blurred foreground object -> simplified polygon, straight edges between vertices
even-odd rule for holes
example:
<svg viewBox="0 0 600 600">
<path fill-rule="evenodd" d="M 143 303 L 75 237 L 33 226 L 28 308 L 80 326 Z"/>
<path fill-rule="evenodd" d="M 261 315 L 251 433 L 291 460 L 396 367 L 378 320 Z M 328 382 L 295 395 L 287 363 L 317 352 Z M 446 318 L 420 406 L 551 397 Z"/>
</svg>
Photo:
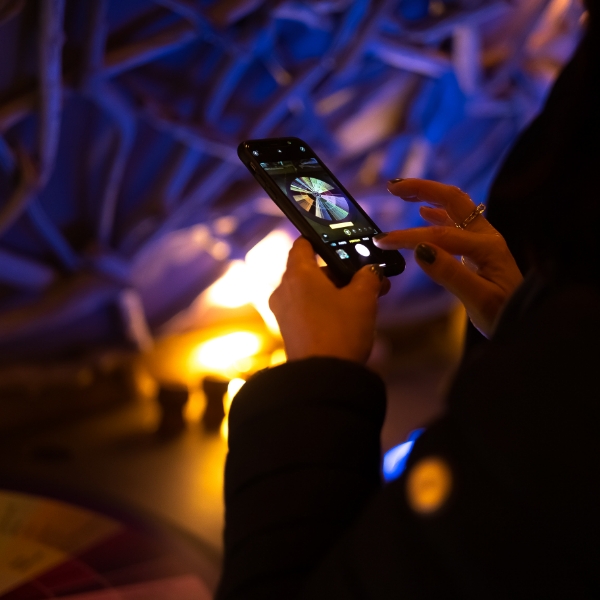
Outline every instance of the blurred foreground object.
<svg viewBox="0 0 600 600">
<path fill-rule="evenodd" d="M 92 598 L 177 598 L 181 600 L 210 600 L 218 571 L 207 557 L 192 554 L 181 542 L 155 526 L 151 528 L 140 522 L 129 524 L 87 509 L 50 498 L 0 489 L 0 540 L 3 548 L 0 557 L 0 598 L 8 600 L 68 597 L 74 600 Z"/>
<path fill-rule="evenodd" d="M 181 433 L 185 428 L 184 409 L 188 401 L 189 393 L 187 387 L 182 385 L 168 384 L 161 384 L 156 398 L 161 410 L 161 417 L 157 432 L 158 436 L 166 439 L 174 437 Z"/>
</svg>

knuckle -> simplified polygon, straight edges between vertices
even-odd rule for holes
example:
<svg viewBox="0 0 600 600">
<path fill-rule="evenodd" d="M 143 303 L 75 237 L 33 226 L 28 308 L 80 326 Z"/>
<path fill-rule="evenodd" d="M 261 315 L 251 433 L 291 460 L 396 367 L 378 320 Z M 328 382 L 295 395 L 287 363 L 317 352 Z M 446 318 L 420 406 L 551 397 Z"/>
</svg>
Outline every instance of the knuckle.
<svg viewBox="0 0 600 600">
<path fill-rule="evenodd" d="M 447 240 L 453 232 L 449 227 L 440 225 L 435 225 L 430 228 L 431 232 L 432 232 L 433 238 L 436 242 L 442 243 Z"/>
</svg>

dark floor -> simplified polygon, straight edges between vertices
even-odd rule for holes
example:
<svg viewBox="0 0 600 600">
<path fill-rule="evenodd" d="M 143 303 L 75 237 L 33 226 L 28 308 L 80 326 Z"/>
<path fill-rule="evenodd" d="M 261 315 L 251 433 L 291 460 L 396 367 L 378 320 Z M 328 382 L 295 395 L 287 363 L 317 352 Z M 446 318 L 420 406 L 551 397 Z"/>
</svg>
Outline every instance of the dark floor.
<svg viewBox="0 0 600 600">
<path fill-rule="evenodd" d="M 34 433 L 4 436 L 0 441 L 0 482 L 22 483 L 41 489 L 58 489 L 82 497 L 94 498 L 166 523 L 200 540 L 210 554 L 218 557 L 222 544 L 223 510 L 222 497 L 224 460 L 226 455 L 226 441 L 219 433 L 207 434 L 198 422 L 203 398 L 194 396 L 188 411 L 188 426 L 181 435 L 168 441 L 158 439 L 154 433 L 159 417 L 157 406 L 151 398 L 143 398 L 65 423 L 39 429 Z M 382 446 L 386 449 L 404 440 L 408 432 L 433 418 L 441 409 L 442 390 L 459 356 L 463 315 L 459 310 L 428 323 L 385 332 L 376 352 L 378 358 L 374 365 L 383 375 L 389 389 L 389 408 L 382 436 Z"/>
</svg>

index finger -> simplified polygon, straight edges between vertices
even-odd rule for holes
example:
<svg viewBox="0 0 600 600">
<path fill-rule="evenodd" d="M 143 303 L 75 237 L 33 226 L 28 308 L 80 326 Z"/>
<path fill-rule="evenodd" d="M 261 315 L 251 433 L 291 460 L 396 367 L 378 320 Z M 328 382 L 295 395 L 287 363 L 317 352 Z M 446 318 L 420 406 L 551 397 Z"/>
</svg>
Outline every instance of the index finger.
<svg viewBox="0 0 600 600">
<path fill-rule="evenodd" d="M 411 178 L 388 184 L 389 191 L 407 201 L 412 202 L 426 202 L 434 206 L 443 207 L 454 223 L 461 223 L 475 210 L 476 206 L 472 199 L 463 191 L 457 187 L 434 181 Z M 484 218 L 478 218 L 472 222 L 470 229 L 494 229 Z"/>
<path fill-rule="evenodd" d="M 487 254 L 491 244 L 497 243 L 499 236 L 495 234 L 484 234 L 474 235 L 463 230 L 441 226 L 434 226 L 393 231 L 380 238 L 375 240 L 375 245 L 384 250 L 401 249 L 413 249 L 421 243 L 430 243 L 442 248 L 451 254 L 462 255 L 475 258 L 482 253 Z"/>
</svg>

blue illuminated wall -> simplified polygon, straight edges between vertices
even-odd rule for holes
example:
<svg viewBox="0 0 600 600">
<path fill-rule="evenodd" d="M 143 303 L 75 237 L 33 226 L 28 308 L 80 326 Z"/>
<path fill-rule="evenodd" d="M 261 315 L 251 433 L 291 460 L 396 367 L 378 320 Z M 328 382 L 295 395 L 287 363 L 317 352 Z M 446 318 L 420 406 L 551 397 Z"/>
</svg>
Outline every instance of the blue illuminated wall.
<svg viewBox="0 0 600 600">
<path fill-rule="evenodd" d="M 554 77 L 579 40 L 581 9 L 578 2 L 551 0 L 506 1 L 340 0 L 299 1 L 223 0 L 217 2 L 184 0 L 43 0 L 28 2 L 1 2 L 0 8 L 0 357 L 59 355 L 94 346 L 136 345 L 189 303 L 224 270 L 229 259 L 241 256 L 270 230 L 283 224 L 235 156 L 240 139 L 296 134 L 313 145 L 385 230 L 420 223 L 415 209 L 404 207 L 385 192 L 384 180 L 402 175 L 437 179 L 463 187 L 478 202 L 484 199 L 496 167 L 517 134 L 536 114 Z M 449 299 L 410 263 L 399 288 L 385 300 L 384 313 L 410 319 L 441 310 Z"/>
</svg>

